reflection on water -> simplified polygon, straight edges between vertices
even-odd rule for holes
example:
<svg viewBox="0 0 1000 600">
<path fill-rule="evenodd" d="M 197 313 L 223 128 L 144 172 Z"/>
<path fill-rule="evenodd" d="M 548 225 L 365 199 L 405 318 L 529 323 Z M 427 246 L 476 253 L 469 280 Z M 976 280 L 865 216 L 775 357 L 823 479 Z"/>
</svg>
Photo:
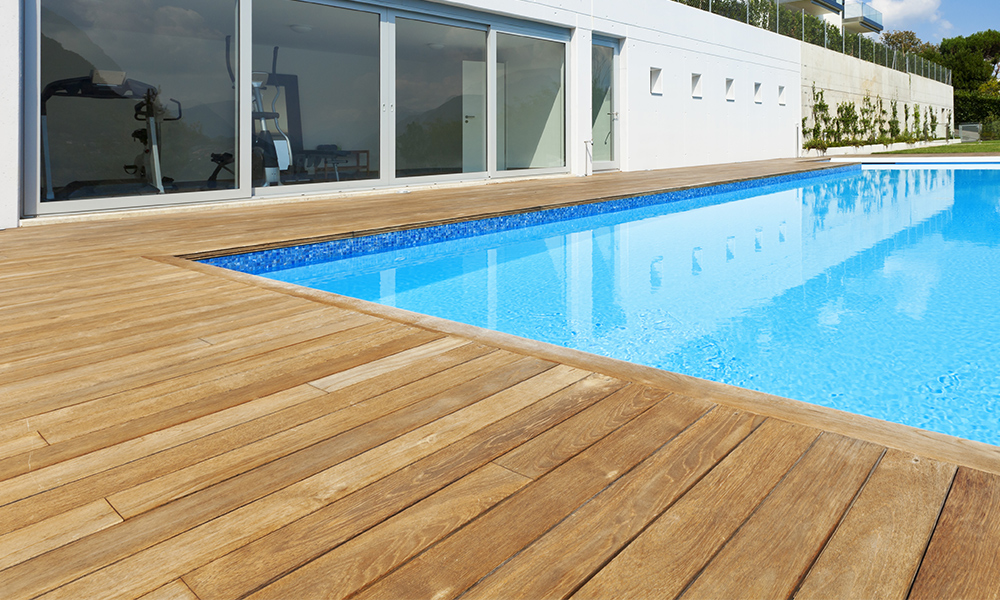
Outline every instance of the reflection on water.
<svg viewBox="0 0 1000 600">
<path fill-rule="evenodd" d="M 272 273 L 272 277 L 614 357 L 998 444 L 1000 433 L 993 431 L 1000 387 L 992 344 L 1000 335 L 1000 213 L 996 189 L 1000 189 L 1000 171 L 868 170 L 816 183 L 770 187 L 762 196 L 736 193 L 708 200 L 687 201 Z"/>
</svg>

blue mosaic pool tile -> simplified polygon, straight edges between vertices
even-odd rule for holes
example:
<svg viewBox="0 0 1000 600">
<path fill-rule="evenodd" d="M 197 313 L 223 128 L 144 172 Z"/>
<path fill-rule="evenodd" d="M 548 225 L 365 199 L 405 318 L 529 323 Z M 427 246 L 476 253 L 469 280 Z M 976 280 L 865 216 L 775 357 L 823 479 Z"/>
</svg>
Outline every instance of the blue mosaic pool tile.
<svg viewBox="0 0 1000 600">
<path fill-rule="evenodd" d="M 862 170 L 860 163 L 842 167 L 680 190 L 663 193 L 561 207 L 497 217 L 376 234 L 205 259 L 199 262 L 251 274 L 261 274 L 284 269 L 442 242 L 603 214 L 618 212 L 668 203 L 756 189 L 822 177 L 839 177 Z"/>
</svg>

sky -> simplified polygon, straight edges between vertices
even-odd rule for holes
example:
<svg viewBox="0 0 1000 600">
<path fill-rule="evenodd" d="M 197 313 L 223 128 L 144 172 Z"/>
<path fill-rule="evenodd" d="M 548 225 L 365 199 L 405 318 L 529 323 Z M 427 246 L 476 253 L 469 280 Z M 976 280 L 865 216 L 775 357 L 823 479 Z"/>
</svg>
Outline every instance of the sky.
<svg viewBox="0 0 1000 600">
<path fill-rule="evenodd" d="M 871 5 L 883 13 L 883 23 L 885 30 L 913 30 L 921 40 L 935 44 L 948 37 L 965 36 L 988 29 L 1000 30 L 1000 0 L 870 0 Z"/>
</svg>

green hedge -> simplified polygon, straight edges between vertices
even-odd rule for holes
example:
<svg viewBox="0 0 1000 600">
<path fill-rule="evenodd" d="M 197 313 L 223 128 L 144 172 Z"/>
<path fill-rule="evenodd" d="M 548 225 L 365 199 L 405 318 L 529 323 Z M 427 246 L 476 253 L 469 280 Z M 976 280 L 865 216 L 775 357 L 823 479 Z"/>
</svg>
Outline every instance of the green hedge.
<svg viewBox="0 0 1000 600">
<path fill-rule="evenodd" d="M 980 95 L 974 92 L 954 90 L 955 122 L 959 124 L 964 123 L 983 123 L 1000 118 L 1000 98 L 996 98 Z"/>
</svg>

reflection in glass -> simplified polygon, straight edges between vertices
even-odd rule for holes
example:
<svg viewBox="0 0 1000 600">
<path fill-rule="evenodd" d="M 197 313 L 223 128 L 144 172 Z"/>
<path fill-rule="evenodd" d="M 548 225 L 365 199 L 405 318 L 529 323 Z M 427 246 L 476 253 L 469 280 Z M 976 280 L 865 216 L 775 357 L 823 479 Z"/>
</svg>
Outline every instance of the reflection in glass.
<svg viewBox="0 0 1000 600">
<path fill-rule="evenodd" d="M 613 80 L 614 72 L 614 48 L 597 45 L 592 45 L 592 121 L 593 161 L 597 162 L 614 160 L 613 136 L 614 130 Z"/>
<path fill-rule="evenodd" d="M 486 34 L 482 31 L 400 18 L 396 22 L 396 173 L 398 177 L 469 172 L 486 171 L 486 132 L 485 109 L 486 69 Z"/>
<path fill-rule="evenodd" d="M 565 167 L 565 47 L 562 43 L 506 34 L 497 35 L 497 170 L 556 167 Z"/>
<path fill-rule="evenodd" d="M 255 0 L 254 5 L 253 40 L 253 180 L 254 186 L 377 178 L 379 174 L 379 14 L 287 0 Z"/>
<path fill-rule="evenodd" d="M 236 93 L 227 68 L 227 55 L 232 69 L 237 69 L 235 48 L 236 6 L 235 0 L 107 0 L 99 2 L 80 0 L 41 0 L 41 65 L 42 201 L 234 188 L 236 180 Z"/>
</svg>

